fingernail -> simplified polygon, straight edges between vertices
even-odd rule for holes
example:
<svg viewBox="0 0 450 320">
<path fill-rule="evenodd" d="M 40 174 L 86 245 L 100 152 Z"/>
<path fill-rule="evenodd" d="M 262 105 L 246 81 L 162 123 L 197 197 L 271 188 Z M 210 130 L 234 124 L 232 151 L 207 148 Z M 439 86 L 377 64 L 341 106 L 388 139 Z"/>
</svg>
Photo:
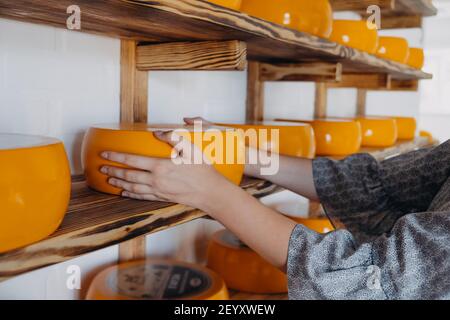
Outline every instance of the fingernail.
<svg viewBox="0 0 450 320">
<path fill-rule="evenodd" d="M 108 181 L 109 184 L 114 185 L 115 183 L 115 179 L 114 178 L 110 178 Z"/>
<path fill-rule="evenodd" d="M 129 193 L 124 191 L 123 193 L 122 191 L 122 196 L 127 197 L 129 196 Z"/>
<path fill-rule="evenodd" d="M 108 159 L 109 155 L 108 152 L 102 152 L 101 155 L 103 158 Z"/>
<path fill-rule="evenodd" d="M 158 136 L 162 136 L 163 135 L 163 131 L 159 130 L 155 131 L 154 130 L 154 135 Z"/>
<path fill-rule="evenodd" d="M 100 171 L 105 174 L 109 171 L 108 170 L 107 167 L 101 167 Z"/>
</svg>

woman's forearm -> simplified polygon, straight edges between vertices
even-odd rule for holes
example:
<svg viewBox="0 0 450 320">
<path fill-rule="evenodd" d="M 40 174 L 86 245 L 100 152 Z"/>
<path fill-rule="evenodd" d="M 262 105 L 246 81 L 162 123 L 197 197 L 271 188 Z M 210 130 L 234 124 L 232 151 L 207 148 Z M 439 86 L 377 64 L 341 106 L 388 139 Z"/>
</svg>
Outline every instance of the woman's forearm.
<svg viewBox="0 0 450 320">
<path fill-rule="evenodd" d="M 289 242 L 291 234 L 296 224 L 291 220 L 264 206 L 256 199 L 241 189 L 226 181 L 220 188 L 216 188 L 204 203 L 199 207 L 220 222 L 251 248 L 272 264 L 282 270 L 286 269 Z"/>
<path fill-rule="evenodd" d="M 279 155 L 279 169 L 274 175 L 261 175 L 261 168 L 263 167 L 260 163 L 252 164 L 248 161 L 250 159 L 259 159 L 257 150 L 252 148 L 247 148 L 247 162 L 245 169 L 245 174 L 251 176 L 270 181 L 278 185 L 310 199 L 315 201 L 318 200 L 313 178 L 312 161 L 313 160 Z"/>
</svg>

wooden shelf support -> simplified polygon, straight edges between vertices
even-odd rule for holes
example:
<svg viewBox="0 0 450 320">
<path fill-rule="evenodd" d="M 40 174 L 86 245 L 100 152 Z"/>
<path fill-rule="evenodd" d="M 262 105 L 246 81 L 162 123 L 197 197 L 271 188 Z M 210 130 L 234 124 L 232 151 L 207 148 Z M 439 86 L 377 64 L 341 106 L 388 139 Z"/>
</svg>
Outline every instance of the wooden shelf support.
<svg viewBox="0 0 450 320">
<path fill-rule="evenodd" d="M 247 75 L 247 91 L 246 114 L 246 121 L 262 121 L 264 117 L 264 82 L 260 80 L 261 78 L 261 62 L 250 61 L 248 64 Z"/>
<path fill-rule="evenodd" d="M 366 108 L 367 94 L 367 90 L 363 89 L 358 89 L 357 92 L 356 112 L 356 116 L 365 116 L 366 114 Z"/>
<path fill-rule="evenodd" d="M 157 70 L 244 70 L 247 64 L 246 57 L 246 46 L 245 42 L 234 40 L 228 41 L 211 41 L 189 42 L 180 42 L 139 45 L 137 49 L 137 68 L 142 71 Z"/>
<path fill-rule="evenodd" d="M 373 74 L 343 74 L 340 82 L 332 83 L 327 83 L 327 88 L 353 88 L 371 90 L 386 90 L 390 88 L 391 77 L 386 74 L 379 74 L 375 73 Z"/>
<path fill-rule="evenodd" d="M 327 84 L 325 83 L 316 83 L 315 86 L 315 98 L 314 113 L 314 117 L 317 118 L 325 118 L 327 114 L 327 99 L 328 93 Z"/>
<path fill-rule="evenodd" d="M 396 1 L 394 0 L 330 0 L 330 4 L 331 4 L 334 11 L 348 11 L 365 12 L 369 6 L 373 5 L 377 5 L 381 10 L 386 11 L 390 11 L 395 9 Z"/>
<path fill-rule="evenodd" d="M 260 81 L 301 81 L 324 82 L 336 82 L 341 80 L 342 70 L 342 63 L 313 62 L 309 62 L 307 63 L 275 64 L 261 63 L 260 77 Z"/>
<path fill-rule="evenodd" d="M 130 123 L 146 123 L 148 119 L 148 72 L 137 70 L 137 42 L 133 40 L 121 40 L 121 82 L 120 93 L 121 91 L 120 121 Z M 119 262 L 142 259 L 146 257 L 146 239 L 144 235 L 119 244 Z"/>
</svg>

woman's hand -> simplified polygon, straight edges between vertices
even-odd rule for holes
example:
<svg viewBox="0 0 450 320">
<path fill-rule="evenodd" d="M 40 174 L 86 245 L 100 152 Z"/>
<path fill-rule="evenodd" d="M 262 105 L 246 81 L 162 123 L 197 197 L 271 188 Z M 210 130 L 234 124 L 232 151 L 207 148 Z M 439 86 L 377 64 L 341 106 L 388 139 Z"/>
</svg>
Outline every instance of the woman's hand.
<svg viewBox="0 0 450 320">
<path fill-rule="evenodd" d="M 174 146 L 174 153 L 172 159 L 153 158 L 107 151 L 102 153 L 101 157 L 136 169 L 128 169 L 111 166 L 103 166 L 100 171 L 110 177 L 108 181 L 111 185 L 124 190 L 122 196 L 142 200 L 164 201 L 181 203 L 190 206 L 205 210 L 207 206 L 208 194 L 215 189 L 230 183 L 223 177 L 204 159 L 203 164 L 194 164 L 189 155 L 194 157 L 197 152 L 203 158 L 202 152 L 189 141 L 184 139 L 172 131 L 166 132 L 158 131 L 154 133 L 157 138 Z"/>
</svg>

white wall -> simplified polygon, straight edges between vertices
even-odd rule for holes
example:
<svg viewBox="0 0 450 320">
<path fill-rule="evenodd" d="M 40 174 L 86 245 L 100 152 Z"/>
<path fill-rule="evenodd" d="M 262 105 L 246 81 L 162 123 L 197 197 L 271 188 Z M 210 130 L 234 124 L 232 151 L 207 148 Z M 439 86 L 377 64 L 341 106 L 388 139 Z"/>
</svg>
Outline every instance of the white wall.
<svg viewBox="0 0 450 320">
<path fill-rule="evenodd" d="M 10 132 L 40 134 L 58 137 L 64 141 L 74 173 L 81 173 L 79 154 L 83 133 L 92 123 L 115 122 L 119 120 L 119 40 L 62 30 L 48 27 L 0 19 L 0 132 Z M 151 72 L 149 83 L 149 118 L 151 122 L 180 122 L 183 116 L 201 115 L 214 121 L 237 121 L 245 119 L 246 72 Z M 0 284 L 0 299 L 14 298 L 37 299 L 53 298 L 68 299 L 83 297 L 89 280 L 100 268 L 113 263 L 117 260 L 117 247 L 113 246 L 67 262 L 18 277 Z M 203 261 L 208 235 L 221 226 L 214 222 L 196 221 L 148 237 L 148 254 L 154 256 L 174 257 L 191 261 Z M 267 118 L 282 117 L 299 118 L 313 116 L 314 85 L 308 83 L 267 83 L 265 114 Z M 369 93 L 369 112 L 373 114 L 417 114 L 419 102 L 416 93 Z M 331 90 L 329 94 L 330 115 L 341 116 L 353 115 L 356 95 L 354 90 Z M 65 285 L 66 267 L 75 263 L 81 267 L 84 281 L 81 292 L 68 290 Z M 277 197 L 274 205 L 278 207 L 281 200 Z"/>
</svg>

